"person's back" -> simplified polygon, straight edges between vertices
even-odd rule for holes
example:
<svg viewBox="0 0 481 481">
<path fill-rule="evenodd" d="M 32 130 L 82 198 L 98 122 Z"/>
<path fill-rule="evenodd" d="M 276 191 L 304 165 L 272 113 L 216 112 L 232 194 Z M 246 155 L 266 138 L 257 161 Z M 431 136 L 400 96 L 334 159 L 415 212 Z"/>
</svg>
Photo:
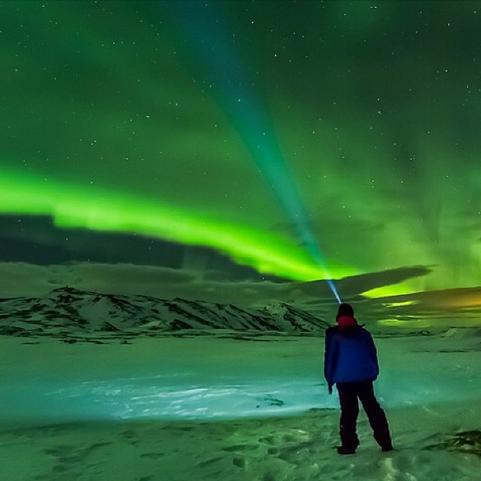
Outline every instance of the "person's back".
<svg viewBox="0 0 481 481">
<path fill-rule="evenodd" d="M 331 380 L 330 384 L 341 382 L 348 382 L 368 380 L 375 380 L 379 373 L 376 351 L 371 335 L 367 330 L 357 324 L 347 328 L 333 327 L 329 328 L 326 333 L 326 344 L 328 344 L 326 351 L 330 356 L 325 364 L 326 377 Z"/>
<path fill-rule="evenodd" d="M 356 423 L 359 410 L 358 405 L 358 398 L 361 400 L 374 433 L 374 437 L 384 451 L 392 450 L 392 446 L 387 422 L 384 412 L 375 398 L 373 388 L 373 381 L 377 378 L 379 371 L 376 349 L 371 334 L 365 329 L 357 324 L 352 307 L 347 304 L 341 304 L 336 318 L 337 326 L 327 329 L 325 340 L 325 351 L 324 374 L 329 387 L 329 393 L 333 392 L 332 387 L 335 383 L 338 390 L 341 407 L 340 432 L 342 445 L 338 449 L 339 454 L 347 454 L 354 453 L 359 443 L 356 431 Z"/>
</svg>

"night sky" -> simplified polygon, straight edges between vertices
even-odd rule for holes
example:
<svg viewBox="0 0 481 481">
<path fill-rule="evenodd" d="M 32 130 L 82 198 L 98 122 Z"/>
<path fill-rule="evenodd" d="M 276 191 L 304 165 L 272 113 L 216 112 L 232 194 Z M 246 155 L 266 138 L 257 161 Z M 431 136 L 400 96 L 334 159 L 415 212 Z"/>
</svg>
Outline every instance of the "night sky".
<svg viewBox="0 0 481 481">
<path fill-rule="evenodd" d="M 481 2 L 437 1 L 270 2 L 265 0 L 228 2 L 58 1 L 0 1 L 0 223 L 1 261 L 23 261 L 35 264 L 95 261 L 203 269 L 208 261 L 236 276 L 308 281 L 332 277 L 336 279 L 422 265 L 426 272 L 374 291 L 374 295 L 481 286 L 481 14 Z"/>
</svg>

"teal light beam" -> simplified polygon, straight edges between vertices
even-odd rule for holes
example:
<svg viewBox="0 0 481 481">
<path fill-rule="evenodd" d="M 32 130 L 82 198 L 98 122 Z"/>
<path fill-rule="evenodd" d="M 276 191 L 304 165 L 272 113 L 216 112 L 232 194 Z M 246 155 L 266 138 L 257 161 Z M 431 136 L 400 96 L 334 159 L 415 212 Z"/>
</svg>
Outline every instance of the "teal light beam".
<svg viewBox="0 0 481 481">
<path fill-rule="evenodd" d="M 253 159 L 293 224 L 298 235 L 308 252 L 320 267 L 333 294 L 340 304 L 341 299 L 327 267 L 327 263 L 321 252 L 318 241 L 314 235 L 309 217 L 283 155 L 267 114 L 267 110 L 254 88 L 255 83 L 246 73 L 232 37 L 223 28 L 220 11 L 206 2 L 190 1 L 175 2 L 174 14 L 183 26 L 188 39 L 198 60 L 196 64 L 201 67 L 209 82 L 214 85 L 214 94 L 232 121 L 251 154 Z"/>
</svg>

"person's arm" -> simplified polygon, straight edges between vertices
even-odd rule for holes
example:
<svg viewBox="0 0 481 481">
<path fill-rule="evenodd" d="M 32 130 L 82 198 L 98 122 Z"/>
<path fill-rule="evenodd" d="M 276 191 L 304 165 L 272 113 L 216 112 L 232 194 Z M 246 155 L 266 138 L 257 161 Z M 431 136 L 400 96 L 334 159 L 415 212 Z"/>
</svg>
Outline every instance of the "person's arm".
<svg viewBox="0 0 481 481">
<path fill-rule="evenodd" d="M 378 377 L 379 373 L 379 366 L 376 347 L 372 337 L 370 333 L 368 333 L 368 346 L 369 354 L 375 365 L 376 366 L 375 379 Z"/>
<path fill-rule="evenodd" d="M 335 370 L 335 366 L 337 358 L 337 345 L 331 331 L 326 329 L 325 340 L 324 363 L 324 374 L 326 381 L 328 385 L 328 389 L 330 394 L 332 393 L 333 378 Z"/>
</svg>

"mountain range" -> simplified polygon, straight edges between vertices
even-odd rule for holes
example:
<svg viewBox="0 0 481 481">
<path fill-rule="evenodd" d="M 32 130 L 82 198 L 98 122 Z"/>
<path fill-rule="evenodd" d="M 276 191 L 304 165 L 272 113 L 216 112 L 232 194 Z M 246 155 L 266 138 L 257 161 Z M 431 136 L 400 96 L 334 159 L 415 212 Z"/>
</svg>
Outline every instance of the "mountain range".
<svg viewBox="0 0 481 481">
<path fill-rule="evenodd" d="M 151 335 L 172 333 L 180 331 L 207 331 L 230 330 L 243 332 L 302 333 L 322 332 L 329 324 L 305 311 L 286 303 L 278 303 L 255 309 L 248 309 L 229 304 L 213 303 L 176 298 L 171 300 L 139 295 L 124 295 L 106 294 L 65 287 L 56 289 L 41 297 L 23 297 L 7 299 L 0 299 L 0 335 L 69 337 L 87 334 L 100 334 L 113 336 L 123 334 L 137 335 L 142 334 Z"/>
</svg>

